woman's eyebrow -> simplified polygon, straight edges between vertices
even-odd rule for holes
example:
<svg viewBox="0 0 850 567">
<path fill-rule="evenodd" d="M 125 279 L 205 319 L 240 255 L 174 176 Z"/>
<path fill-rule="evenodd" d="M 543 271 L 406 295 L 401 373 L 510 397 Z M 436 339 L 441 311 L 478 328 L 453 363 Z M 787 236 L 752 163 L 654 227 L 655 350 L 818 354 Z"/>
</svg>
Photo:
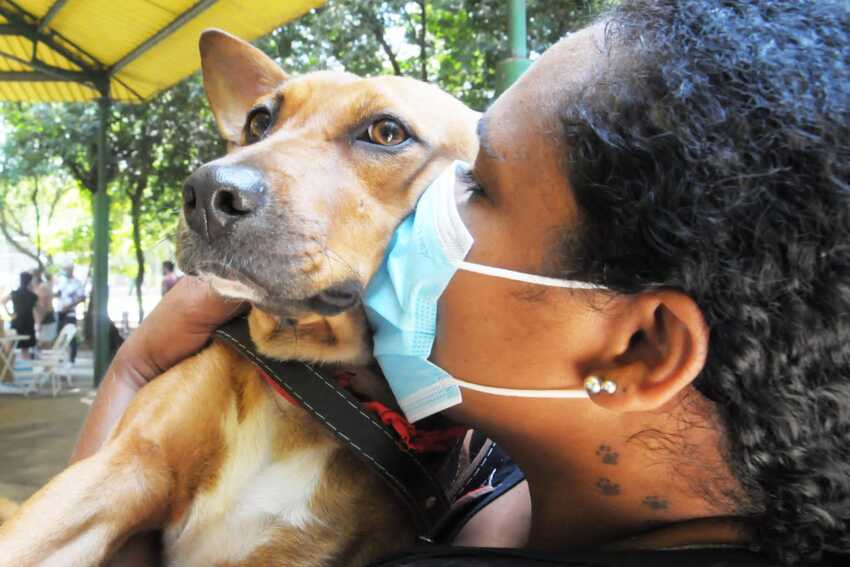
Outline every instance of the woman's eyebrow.
<svg viewBox="0 0 850 567">
<path fill-rule="evenodd" d="M 496 160 L 500 160 L 501 158 L 493 149 L 490 143 L 488 134 L 489 130 L 488 131 L 490 117 L 485 113 L 479 120 L 477 126 L 477 133 L 480 148 L 492 159 Z"/>
</svg>

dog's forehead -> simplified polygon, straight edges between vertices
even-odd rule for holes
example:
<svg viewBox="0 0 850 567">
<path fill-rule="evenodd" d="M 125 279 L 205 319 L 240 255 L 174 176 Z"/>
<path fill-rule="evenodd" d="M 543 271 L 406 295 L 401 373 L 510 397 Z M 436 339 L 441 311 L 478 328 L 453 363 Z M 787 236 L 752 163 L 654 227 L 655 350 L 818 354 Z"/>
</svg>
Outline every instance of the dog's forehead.
<svg viewBox="0 0 850 567">
<path fill-rule="evenodd" d="M 327 92 L 332 92 L 337 89 L 349 86 L 362 80 L 359 76 L 343 71 L 315 71 L 299 75 L 291 76 L 277 88 L 277 94 L 287 94 L 298 97 L 308 97 Z"/>
<path fill-rule="evenodd" d="M 442 110 L 458 111 L 466 108 L 463 104 L 452 96 L 431 84 L 410 78 L 393 76 L 385 76 L 361 79 L 357 86 L 362 90 L 379 95 L 384 102 L 391 104 L 402 104 L 410 107 L 421 114 L 440 114 Z"/>
<path fill-rule="evenodd" d="M 349 73 L 332 71 L 319 71 L 291 78 L 279 87 L 274 95 L 283 99 L 284 113 L 289 116 L 300 115 L 314 119 L 318 116 L 325 116 L 337 123 L 353 122 L 383 113 L 397 115 L 411 122 L 427 121 L 432 129 L 438 126 L 434 119 L 449 113 L 463 112 L 467 109 L 461 102 L 432 85 L 412 79 L 392 76 L 362 78 Z"/>
</svg>

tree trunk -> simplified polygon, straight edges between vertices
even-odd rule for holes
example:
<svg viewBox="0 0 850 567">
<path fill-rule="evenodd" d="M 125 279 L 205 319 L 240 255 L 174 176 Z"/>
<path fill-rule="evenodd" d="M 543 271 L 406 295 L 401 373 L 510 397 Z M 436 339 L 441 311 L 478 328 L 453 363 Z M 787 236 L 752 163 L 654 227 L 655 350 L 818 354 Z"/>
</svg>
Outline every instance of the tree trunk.
<svg viewBox="0 0 850 567">
<path fill-rule="evenodd" d="M 36 253 L 38 269 L 42 272 L 44 271 L 44 266 L 41 259 L 42 255 L 41 222 L 41 213 L 38 201 L 39 191 L 39 177 L 34 177 L 34 190 L 31 194 L 31 198 L 35 212 L 35 239 Z"/>
<path fill-rule="evenodd" d="M 41 263 L 38 255 L 16 239 L 16 236 L 12 234 L 14 229 L 10 226 L 12 224 L 6 216 L 6 211 L 3 205 L 2 201 L 0 201 L 0 231 L 10 245 L 16 250 L 22 254 L 33 259 L 39 266 Z M 26 236 L 19 233 L 17 237 L 25 240 L 29 240 Z"/>
<path fill-rule="evenodd" d="M 395 53 L 385 37 L 385 28 L 383 23 L 379 17 L 370 10 L 360 12 L 360 14 L 372 31 L 374 36 L 387 56 L 393 69 L 394 74 L 399 77 L 403 74 Z"/>
<path fill-rule="evenodd" d="M 419 51 L 421 80 L 428 83 L 427 60 L 427 11 L 426 0 L 419 0 L 421 23 L 421 27 L 419 37 L 419 43 L 420 53 Z"/>
<path fill-rule="evenodd" d="M 144 282 L 145 274 L 145 256 L 142 248 L 141 235 L 141 203 L 144 185 L 140 183 L 141 190 L 137 188 L 131 195 L 131 214 L 133 241 L 137 264 L 137 273 L 135 279 L 136 296 L 138 309 L 138 319 L 140 324 L 144 317 L 144 312 L 142 292 L 142 286 Z"/>
</svg>

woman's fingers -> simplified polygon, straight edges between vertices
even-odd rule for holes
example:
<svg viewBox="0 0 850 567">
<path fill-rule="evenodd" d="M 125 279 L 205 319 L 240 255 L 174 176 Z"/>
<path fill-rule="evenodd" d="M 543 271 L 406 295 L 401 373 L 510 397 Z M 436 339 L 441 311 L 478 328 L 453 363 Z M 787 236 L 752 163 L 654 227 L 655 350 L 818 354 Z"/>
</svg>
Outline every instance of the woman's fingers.
<svg viewBox="0 0 850 567">
<path fill-rule="evenodd" d="M 112 428 L 118 421 L 140 388 L 173 365 L 203 348 L 216 328 L 239 313 L 248 309 L 247 304 L 225 300 L 213 292 L 208 285 L 197 278 L 186 276 L 177 283 L 121 347 L 107 371 L 82 430 L 71 458 L 71 463 L 92 454 L 102 446 Z"/>
<path fill-rule="evenodd" d="M 184 358 L 198 351 L 205 345 L 213 331 L 222 324 L 247 308 L 247 304 L 225 299 L 213 292 L 209 285 L 195 277 L 185 276 L 163 298 L 159 304 L 131 336 L 116 356 L 116 361 L 131 372 L 140 385 L 157 376 Z"/>
</svg>

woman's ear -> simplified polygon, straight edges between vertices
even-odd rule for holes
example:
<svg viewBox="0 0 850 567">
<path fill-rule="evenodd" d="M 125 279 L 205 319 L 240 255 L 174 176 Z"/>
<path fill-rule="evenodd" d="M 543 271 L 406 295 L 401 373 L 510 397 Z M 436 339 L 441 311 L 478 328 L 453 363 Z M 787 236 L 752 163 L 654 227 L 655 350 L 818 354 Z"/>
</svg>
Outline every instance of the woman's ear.
<svg viewBox="0 0 850 567">
<path fill-rule="evenodd" d="M 702 371 L 707 356 L 709 332 L 700 309 L 688 295 L 674 290 L 665 290 L 637 295 L 617 326 L 616 333 L 621 335 L 610 342 L 616 350 L 607 354 L 605 363 L 590 371 L 602 382 L 608 380 L 616 383 L 616 391 L 612 394 L 603 391 L 591 395 L 591 399 L 601 406 L 614 411 L 650 411 L 660 408 L 687 388 Z"/>
</svg>

